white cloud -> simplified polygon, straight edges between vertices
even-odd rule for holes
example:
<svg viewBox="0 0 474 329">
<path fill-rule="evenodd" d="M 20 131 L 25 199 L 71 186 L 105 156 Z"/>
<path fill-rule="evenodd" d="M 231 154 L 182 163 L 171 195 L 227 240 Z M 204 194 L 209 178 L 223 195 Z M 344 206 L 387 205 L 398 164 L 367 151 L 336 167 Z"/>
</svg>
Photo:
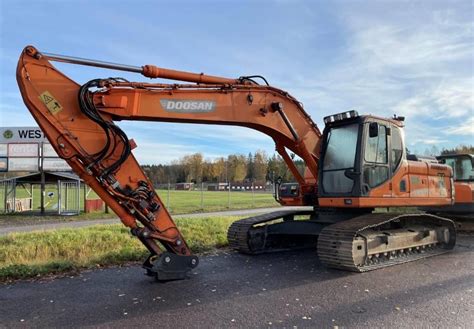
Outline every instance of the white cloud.
<svg viewBox="0 0 474 329">
<path fill-rule="evenodd" d="M 426 90 L 421 90 L 415 95 L 401 101 L 392 108 L 395 113 L 408 116 L 412 118 L 424 116 L 429 116 L 437 119 L 452 118 L 465 118 L 474 115 L 474 101 L 473 78 L 465 78 L 463 79 L 452 79 L 443 81 L 437 86 L 434 85 Z"/>
<path fill-rule="evenodd" d="M 355 55 L 368 60 L 369 64 L 375 69 L 380 65 L 399 67 L 409 66 L 411 70 L 415 68 L 413 65 L 420 65 L 424 67 L 431 64 L 440 62 L 457 60 L 472 54 L 472 43 L 470 39 L 471 34 L 464 25 L 452 31 L 441 26 L 437 25 L 428 26 L 421 24 L 414 28 L 411 27 L 405 28 L 398 25 L 383 25 L 368 27 L 356 33 L 354 41 L 356 45 L 353 49 Z"/>
<path fill-rule="evenodd" d="M 452 127 L 446 129 L 446 133 L 449 134 L 453 135 L 470 136 L 471 138 L 470 143 L 474 143 L 474 116 L 469 117 L 465 122 L 459 124 L 458 126 Z"/>
<path fill-rule="evenodd" d="M 266 18 L 247 22 L 238 30 L 221 30 L 213 28 L 219 21 L 211 9 L 203 16 L 201 29 L 191 30 L 187 20 L 194 17 L 189 13 L 166 5 L 167 16 L 158 21 L 145 18 L 151 11 L 139 14 L 125 5 L 115 7 L 104 16 L 100 9 L 87 15 L 85 23 L 105 32 L 93 37 L 71 24 L 61 33 L 49 33 L 46 40 L 36 31 L 29 31 L 29 36 L 49 47 L 42 50 L 118 62 L 133 65 L 151 64 L 184 70 L 199 71 L 217 75 L 265 74 L 272 85 L 286 90 L 304 103 L 306 109 L 320 125 L 325 115 L 356 108 L 362 114 L 373 114 L 389 118 L 394 113 L 407 116 L 407 143 L 421 147 L 439 144 L 448 147 L 461 143 L 471 143 L 474 112 L 474 57 L 472 11 L 472 3 L 459 1 L 455 5 L 438 2 L 338 2 L 321 5 L 315 2 L 299 3 L 282 1 L 277 11 L 269 4 L 261 5 L 273 13 L 285 14 L 285 24 Z M 270 138 L 256 131 L 239 127 L 127 122 L 123 124 L 124 130 L 140 144 L 136 152 L 142 162 L 160 162 L 201 150 L 207 155 L 263 148 L 269 153 L 273 152 L 273 143 Z M 26 122 L 34 122 L 21 102 L 14 79 L 14 68 L 20 48 L 14 49 L 16 40 L 26 33 L 6 33 L 6 41 L 0 50 L 0 58 L 9 65 L 3 65 L 1 84 L 0 111 L 2 125 L 20 125 Z M 101 69 L 58 64 L 61 70 L 79 82 L 116 73 L 134 81 L 146 80 L 137 74 L 117 73 Z M 10 20 L 31 20 L 31 14 L 26 10 L 11 10 Z M 218 19 L 244 13 L 241 8 L 233 12 L 225 5 L 221 5 Z M 178 12 L 183 21 L 170 23 L 169 17 Z M 41 33 L 56 26 L 46 24 Z M 154 9 L 165 10 L 163 5 L 153 5 Z"/>
<path fill-rule="evenodd" d="M 368 10 L 363 5 L 357 10 L 346 11 L 342 14 L 347 30 L 347 50 L 341 54 L 337 64 L 326 70 L 322 75 L 309 69 L 305 79 L 294 80 L 299 83 L 294 94 L 302 99 L 313 116 L 319 118 L 329 113 L 335 113 L 354 108 L 361 114 L 372 114 L 388 117 L 395 113 L 406 116 L 407 122 L 406 131 L 408 145 L 433 145 L 448 146 L 465 142 L 459 137 L 471 135 L 474 115 L 474 58 L 473 27 L 471 19 L 462 19 L 463 13 L 459 11 L 448 10 L 432 11 L 428 10 L 420 11 L 415 8 L 400 10 L 394 10 L 380 19 L 380 9 L 370 12 L 375 5 Z M 414 19 L 409 13 L 418 17 Z"/>
<path fill-rule="evenodd" d="M 434 144 L 440 146 L 444 146 L 449 141 L 446 135 L 443 134 L 440 128 L 426 123 L 422 120 L 411 120 L 406 122 L 406 142 L 408 146 L 417 148 L 422 148 L 425 146 Z"/>
</svg>

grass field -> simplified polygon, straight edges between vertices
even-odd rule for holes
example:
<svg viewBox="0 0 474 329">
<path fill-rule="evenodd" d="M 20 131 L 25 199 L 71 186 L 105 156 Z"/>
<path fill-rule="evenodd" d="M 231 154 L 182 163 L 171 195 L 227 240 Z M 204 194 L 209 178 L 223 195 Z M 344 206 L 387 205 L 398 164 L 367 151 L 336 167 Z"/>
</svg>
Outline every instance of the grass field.
<svg viewBox="0 0 474 329">
<path fill-rule="evenodd" d="M 91 227 L 76 229 L 64 229 L 53 231 L 9 234 L 0 238 L 0 281 L 40 276 L 42 275 L 69 271 L 75 271 L 85 268 L 93 268 L 133 261 L 141 261 L 145 259 L 147 251 L 137 238 L 131 236 L 129 230 L 121 225 L 100 225 Z M 239 218 L 233 217 L 212 217 L 199 219 L 177 219 L 177 225 L 194 253 L 200 253 L 227 245 L 226 233 L 230 224 Z"/>
<path fill-rule="evenodd" d="M 264 193 L 260 192 L 252 194 L 251 192 L 230 192 L 230 208 L 229 205 L 229 196 L 228 192 L 203 191 L 202 196 L 203 203 L 201 203 L 201 191 L 180 191 L 170 190 L 168 199 L 168 191 L 164 190 L 157 190 L 162 201 L 172 214 L 182 214 L 198 212 L 202 212 L 221 211 L 233 209 L 245 209 L 278 206 L 271 193 Z M 53 221 L 67 221 L 93 219 L 108 218 L 113 218 L 117 216 L 111 211 L 108 215 L 102 211 L 87 214 L 82 212 L 79 216 L 38 216 L 22 215 L 21 213 L 11 214 L 0 214 L 0 225 L 4 226 L 22 224 L 31 224 L 48 222 Z M 47 209 L 52 210 L 56 201 L 53 200 Z M 89 199 L 98 197 L 91 191 Z M 39 208 L 39 203 L 35 202 L 35 208 Z M 39 197 L 34 196 L 34 200 L 39 200 Z M 83 204 L 81 200 L 81 211 L 83 208 Z"/>
<path fill-rule="evenodd" d="M 270 207 L 279 205 L 274 199 L 271 193 L 260 193 L 262 192 L 252 194 L 251 192 L 231 192 L 229 197 L 229 192 L 224 192 L 202 191 L 202 208 L 201 205 L 201 191 L 175 191 L 173 190 L 169 192 L 169 206 L 168 203 L 168 191 L 162 190 L 157 190 L 159 196 L 164 203 L 173 214 L 179 214 L 203 211 L 217 211 L 231 209 L 242 209 L 251 208 Z"/>
</svg>

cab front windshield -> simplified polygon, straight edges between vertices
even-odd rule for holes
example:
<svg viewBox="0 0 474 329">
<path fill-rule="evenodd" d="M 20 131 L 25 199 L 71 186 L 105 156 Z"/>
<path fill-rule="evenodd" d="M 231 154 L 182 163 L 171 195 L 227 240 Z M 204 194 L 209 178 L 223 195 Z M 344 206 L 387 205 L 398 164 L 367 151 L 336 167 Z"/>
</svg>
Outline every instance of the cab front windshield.
<svg viewBox="0 0 474 329">
<path fill-rule="evenodd" d="M 324 156 L 323 167 L 323 175 L 322 182 L 324 192 L 329 193 L 351 193 L 354 183 L 354 181 L 345 175 L 345 171 L 354 168 L 355 158 L 357 145 L 359 126 L 358 124 L 349 124 L 351 125 L 331 128 L 328 134 L 326 151 Z"/>
</svg>

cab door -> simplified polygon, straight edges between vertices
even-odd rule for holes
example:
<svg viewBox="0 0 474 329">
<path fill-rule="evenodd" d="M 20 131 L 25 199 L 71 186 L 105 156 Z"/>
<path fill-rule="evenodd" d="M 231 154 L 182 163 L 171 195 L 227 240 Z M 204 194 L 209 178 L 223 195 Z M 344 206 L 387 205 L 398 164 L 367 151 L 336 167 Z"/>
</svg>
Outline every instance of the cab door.
<svg viewBox="0 0 474 329">
<path fill-rule="evenodd" d="M 403 130 L 395 125 L 392 125 L 390 132 L 390 139 L 389 156 L 391 181 L 392 197 L 410 197 L 410 181 L 408 171 L 408 164 L 406 158 L 406 154 L 404 142 Z"/>
<path fill-rule="evenodd" d="M 362 184 L 364 193 L 368 194 L 370 190 L 383 184 L 389 180 L 390 176 L 390 169 L 388 151 L 388 130 L 385 124 L 377 122 L 368 122 L 365 126 L 365 144 L 363 160 L 363 180 Z M 380 196 L 386 196 L 384 190 Z"/>
</svg>

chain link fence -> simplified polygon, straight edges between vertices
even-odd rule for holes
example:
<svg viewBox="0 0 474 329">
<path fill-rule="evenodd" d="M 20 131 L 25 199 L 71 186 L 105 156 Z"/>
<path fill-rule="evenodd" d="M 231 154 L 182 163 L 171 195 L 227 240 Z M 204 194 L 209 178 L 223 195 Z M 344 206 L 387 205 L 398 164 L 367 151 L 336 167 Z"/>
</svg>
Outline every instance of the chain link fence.
<svg viewBox="0 0 474 329">
<path fill-rule="evenodd" d="M 253 208 L 258 207 L 275 206 L 276 202 L 273 198 L 273 185 L 269 183 L 246 182 L 242 183 L 227 183 L 201 182 L 199 183 L 176 183 L 158 184 L 155 187 L 160 198 L 169 211 L 173 213 L 182 213 L 200 211 L 215 211 L 233 209 Z"/>
</svg>

